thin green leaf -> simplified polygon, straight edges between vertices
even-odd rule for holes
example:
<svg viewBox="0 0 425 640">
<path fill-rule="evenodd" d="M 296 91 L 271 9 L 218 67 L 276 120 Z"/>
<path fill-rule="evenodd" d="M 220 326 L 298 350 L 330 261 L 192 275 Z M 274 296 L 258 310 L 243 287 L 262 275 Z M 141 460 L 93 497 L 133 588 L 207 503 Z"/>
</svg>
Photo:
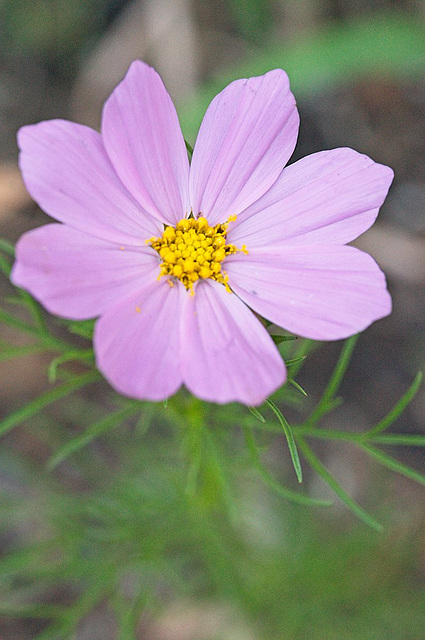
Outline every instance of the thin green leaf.
<svg viewBox="0 0 425 640">
<path fill-rule="evenodd" d="M 283 429 L 288 445 L 292 461 L 297 478 L 299 483 L 302 483 L 302 470 L 298 453 L 295 440 L 293 435 L 292 430 L 289 424 L 277 406 L 269 399 L 266 402 L 273 412 L 277 418 Z"/>
<path fill-rule="evenodd" d="M 392 446 L 414 446 L 425 447 L 425 435 L 405 434 L 383 434 L 369 439 L 372 442 Z"/>
<path fill-rule="evenodd" d="M 63 351 L 69 351 L 71 345 L 62 340 L 55 337 L 47 333 L 45 334 L 40 332 L 39 328 L 32 325 L 20 319 L 0 308 L 0 321 L 14 329 L 28 334 L 36 338 L 40 341 L 40 344 L 44 346 L 45 350 L 49 349 Z"/>
<path fill-rule="evenodd" d="M 66 613 L 62 616 L 62 620 L 53 624 L 36 636 L 35 640 L 56 640 L 64 638 L 71 638 L 71 635 L 79 623 L 90 611 L 94 609 L 99 602 L 111 591 L 112 585 L 111 577 L 103 575 L 103 579 L 87 588 L 85 590 L 79 601 L 75 602 L 72 606 L 68 607 Z"/>
<path fill-rule="evenodd" d="M 275 334 L 270 334 L 272 338 L 276 345 L 289 341 L 297 340 L 299 338 L 296 336 L 291 336 Z"/>
<path fill-rule="evenodd" d="M 0 250 L 12 258 L 14 258 L 15 257 L 15 253 L 14 246 L 9 242 L 3 238 L 0 237 Z"/>
<path fill-rule="evenodd" d="M 128 418 L 140 411 L 140 406 L 135 403 L 131 403 L 123 408 L 91 425 L 81 434 L 69 441 L 57 450 L 49 459 L 47 465 L 50 470 L 54 469 L 58 465 L 71 455 L 76 452 L 107 431 L 115 427 Z"/>
<path fill-rule="evenodd" d="M 291 377 L 294 378 L 297 374 L 306 360 L 306 356 L 314 349 L 319 347 L 320 343 L 309 339 L 298 339 L 293 359 L 299 359 L 291 367 Z"/>
<path fill-rule="evenodd" d="M 198 486 L 198 482 L 205 445 L 204 438 L 204 423 L 202 405 L 197 399 L 193 398 L 190 403 L 187 409 L 187 425 L 185 420 L 183 421 L 184 427 L 184 436 L 182 443 L 184 449 L 187 457 L 188 463 L 185 492 L 190 497 L 195 496 Z M 174 409 L 175 405 L 170 403 L 170 410 Z"/>
<path fill-rule="evenodd" d="M 327 440 L 336 440 L 348 442 L 361 440 L 362 434 L 354 432 L 333 430 L 322 428 L 303 426 L 305 425 L 295 425 L 292 427 L 296 437 L 300 436 L 304 436 Z"/>
<path fill-rule="evenodd" d="M 57 387 L 46 392 L 8 416 L 0 422 L 0 435 L 4 434 L 14 427 L 40 412 L 43 408 L 68 395 L 78 389 L 102 378 L 98 372 L 90 372 L 79 376 L 74 377 Z"/>
<path fill-rule="evenodd" d="M 332 506 L 332 502 L 330 501 L 312 498 L 303 494 L 291 490 L 278 483 L 264 467 L 261 462 L 258 451 L 256 442 L 251 429 L 244 427 L 244 435 L 248 450 L 251 456 L 252 463 L 263 480 L 273 491 L 292 502 L 293 502 L 307 506 L 313 506 L 328 507 Z"/>
<path fill-rule="evenodd" d="M 364 435 L 371 438 L 385 430 L 393 423 L 411 402 L 420 388 L 422 382 L 423 376 L 422 372 L 418 372 L 412 384 L 406 392 L 384 418 Z"/>
<path fill-rule="evenodd" d="M 21 295 L 19 295 L 22 290 L 15 288 L 16 290 L 13 294 L 6 297 L 4 299 L 5 302 L 11 305 L 19 306 L 23 308 L 26 308 L 26 303 Z"/>
<path fill-rule="evenodd" d="M 228 514 L 230 521 L 235 523 L 237 520 L 237 513 L 235 501 L 232 495 L 228 474 L 229 469 L 227 459 L 224 459 L 221 451 L 210 430 L 204 429 L 203 431 L 205 443 L 207 444 L 206 454 L 208 455 L 207 461 L 214 468 L 214 476 L 217 481 L 221 491 L 222 498 Z"/>
<path fill-rule="evenodd" d="M 265 423 L 265 419 L 261 414 L 256 408 L 257 407 L 249 406 L 248 407 L 248 408 L 252 415 L 258 420 L 263 423 Z"/>
<path fill-rule="evenodd" d="M 58 618 L 64 615 L 67 609 L 63 606 L 46 604 L 38 604 L 18 605 L 14 603 L 0 603 L 0 615 L 4 616 L 20 618 L 42 618 L 46 619 L 53 618 Z"/>
<path fill-rule="evenodd" d="M 86 339 L 91 340 L 93 336 L 93 332 L 94 328 L 95 320 L 71 321 L 65 320 L 61 320 L 61 324 L 65 325 L 70 332 Z"/>
<path fill-rule="evenodd" d="M 145 590 L 141 589 L 132 599 L 126 598 L 121 598 L 120 606 L 115 606 L 114 608 L 117 616 L 118 630 L 120 640 L 137 640 L 138 636 L 137 629 L 143 612 L 149 605 L 151 597 Z"/>
<path fill-rule="evenodd" d="M 135 428 L 135 432 L 140 436 L 145 435 L 148 431 L 151 425 L 152 416 L 155 412 L 156 408 L 154 403 L 146 403 L 139 402 L 140 410 L 140 415 L 136 423 Z"/>
<path fill-rule="evenodd" d="M 405 465 L 383 452 L 369 444 L 357 443 L 360 448 L 384 466 L 391 470 L 401 474 L 420 484 L 425 485 L 425 475 L 420 473 L 413 469 Z"/>
<path fill-rule="evenodd" d="M 312 467 L 332 489 L 352 512 L 367 525 L 378 531 L 382 531 L 383 529 L 382 525 L 360 507 L 346 492 L 338 482 L 323 465 L 302 437 L 298 437 L 298 444 L 303 454 Z"/>
<path fill-rule="evenodd" d="M 29 293 L 22 289 L 18 289 L 20 295 L 22 299 L 33 318 L 36 325 L 41 333 L 45 335 L 49 335 L 49 331 L 47 326 L 44 312 L 41 306 L 34 299 Z"/>
<path fill-rule="evenodd" d="M 7 301 L 12 304 L 23 306 L 27 309 L 33 318 L 40 333 L 48 336 L 49 332 L 46 324 L 45 314 L 40 304 L 25 290 L 19 287 L 14 287 L 19 295 L 20 296 L 9 297 Z"/>
<path fill-rule="evenodd" d="M 189 497 L 194 497 L 196 494 L 198 486 L 198 482 L 201 469 L 202 456 L 203 452 L 201 444 L 197 448 L 193 447 L 193 451 L 191 451 L 191 455 L 188 466 L 186 479 L 185 492 Z"/>
<path fill-rule="evenodd" d="M 0 308 L 0 321 L 9 326 L 17 330 L 34 335 L 39 335 L 39 333 L 35 327 L 23 321 L 11 314 Z"/>
<path fill-rule="evenodd" d="M 9 277 L 12 267 L 11 263 L 4 256 L 0 254 L 0 269 L 6 277 Z"/>
<path fill-rule="evenodd" d="M 342 349 L 339 357 L 331 377 L 320 400 L 305 423 L 307 425 L 311 426 L 319 420 L 322 416 L 330 411 L 334 406 L 332 403 L 341 383 L 351 358 L 355 346 L 358 339 L 358 335 L 355 335 L 346 340 Z"/>
<path fill-rule="evenodd" d="M 79 349 L 66 352 L 60 355 L 53 359 L 49 366 L 48 371 L 48 378 L 50 383 L 54 383 L 57 378 L 57 370 L 59 366 L 70 361 L 94 361 L 94 357 L 92 349 L 83 350 Z"/>
<path fill-rule="evenodd" d="M 307 356 L 305 355 L 300 356 L 295 358 L 285 360 L 285 363 L 287 367 L 291 367 L 298 364 L 302 363 L 306 358 Z"/>
<path fill-rule="evenodd" d="M 425 435 L 405 434 L 385 434 L 379 435 L 369 438 L 364 438 L 368 434 L 348 431 L 342 431 L 310 427 L 306 427 L 303 425 L 293 425 L 292 428 L 296 438 L 299 435 L 325 440 L 337 440 L 347 442 L 362 443 L 369 442 L 391 446 L 425 446 Z"/>
<path fill-rule="evenodd" d="M 185 141 L 185 145 L 189 156 L 189 161 L 191 161 L 193 154 L 193 148 L 186 139 Z"/>
<path fill-rule="evenodd" d="M 1 343 L 0 346 L 0 361 L 4 361 L 9 359 L 13 359 L 18 357 L 22 357 L 45 351 L 45 346 L 38 344 L 34 344 L 22 346 L 17 346 Z"/>
<path fill-rule="evenodd" d="M 297 389 L 300 393 L 306 397 L 308 396 L 307 392 L 293 379 L 289 377 L 288 378 L 288 382 Z"/>
<path fill-rule="evenodd" d="M 277 434 L 281 435 L 282 431 L 281 425 L 275 422 L 276 421 L 266 420 L 263 422 L 252 416 L 247 414 L 240 420 L 240 425 L 245 426 L 252 429 L 256 432 L 261 431 L 259 432 Z"/>
</svg>

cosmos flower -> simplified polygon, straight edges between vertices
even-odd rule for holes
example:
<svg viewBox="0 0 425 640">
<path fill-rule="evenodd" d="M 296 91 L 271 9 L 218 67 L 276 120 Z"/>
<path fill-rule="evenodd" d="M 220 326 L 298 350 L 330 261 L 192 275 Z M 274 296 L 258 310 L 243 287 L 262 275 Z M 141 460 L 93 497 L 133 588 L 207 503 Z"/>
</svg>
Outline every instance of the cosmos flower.
<svg viewBox="0 0 425 640">
<path fill-rule="evenodd" d="M 58 221 L 28 232 L 18 242 L 12 281 L 32 294 L 51 312 L 66 318 L 81 320 L 98 317 L 93 335 L 97 367 L 119 393 L 140 399 L 161 400 L 174 394 L 183 384 L 200 399 L 221 403 L 235 401 L 258 406 L 286 380 L 285 364 L 260 318 L 268 320 L 297 335 L 319 340 L 338 340 L 356 333 L 390 312 L 391 302 L 382 272 L 370 256 L 346 244 L 372 226 L 392 180 L 393 171 L 346 147 L 316 153 L 285 167 L 295 147 L 299 123 L 298 113 L 285 71 L 273 70 L 260 77 L 236 80 L 215 97 L 205 114 L 190 163 L 174 106 L 158 74 L 146 64 L 136 60 L 104 106 L 101 135 L 88 127 L 58 119 L 23 127 L 18 134 L 21 168 L 28 191 L 43 210 Z"/>
</svg>

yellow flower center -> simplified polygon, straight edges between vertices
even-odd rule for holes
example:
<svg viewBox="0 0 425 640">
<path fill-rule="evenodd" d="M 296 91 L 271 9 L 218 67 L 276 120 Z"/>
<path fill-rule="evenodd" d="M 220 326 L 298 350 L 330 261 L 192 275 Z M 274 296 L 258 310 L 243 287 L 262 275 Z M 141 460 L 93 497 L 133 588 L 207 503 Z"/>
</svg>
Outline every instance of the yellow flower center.
<svg viewBox="0 0 425 640">
<path fill-rule="evenodd" d="M 148 242 L 158 253 L 162 259 L 159 278 L 167 275 L 171 286 L 174 278 L 180 280 L 193 295 L 193 285 L 197 280 L 210 278 L 224 285 L 229 292 L 228 277 L 222 266 L 224 258 L 239 251 L 247 253 L 245 245 L 240 249 L 233 245 L 227 243 L 226 234 L 229 223 L 235 220 L 236 216 L 230 216 L 227 222 L 211 227 L 205 217 L 201 216 L 196 219 L 190 218 L 180 220 L 175 227 L 166 226 L 161 238 L 151 238 Z"/>
</svg>

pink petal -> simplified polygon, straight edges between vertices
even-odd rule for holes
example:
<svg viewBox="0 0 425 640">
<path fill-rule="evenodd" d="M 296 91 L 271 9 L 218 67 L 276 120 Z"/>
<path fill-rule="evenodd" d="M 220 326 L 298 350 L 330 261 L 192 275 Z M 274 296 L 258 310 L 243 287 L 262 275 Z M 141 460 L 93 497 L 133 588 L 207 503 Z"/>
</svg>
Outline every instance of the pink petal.
<svg viewBox="0 0 425 640">
<path fill-rule="evenodd" d="M 79 320 L 96 317 L 123 297 L 140 288 L 141 283 L 155 281 L 158 274 L 158 260 L 147 247 L 139 248 L 130 245 L 121 246 L 83 233 L 61 224 L 49 224 L 31 231 L 23 235 L 17 245 L 17 257 L 11 277 L 13 283 L 27 290 L 52 313 L 65 317 Z"/>
<path fill-rule="evenodd" d="M 202 212 L 211 224 L 223 222 L 232 214 L 237 214 L 263 195 L 275 181 L 293 152 L 298 132 L 299 120 L 294 98 L 289 89 L 289 81 L 284 71 L 276 69 L 263 76 L 235 81 L 214 98 L 207 111 L 199 131 L 192 159 L 190 179 L 191 202 L 194 213 Z"/>
<path fill-rule="evenodd" d="M 285 168 L 275 183 L 265 195 L 243 212 L 229 230 L 229 242 L 239 243 L 243 241 L 249 247 L 265 246 L 271 243 L 300 244 L 343 244 L 357 237 L 372 225 L 385 198 L 394 175 L 390 168 L 373 162 L 370 158 L 345 147 L 313 154 Z"/>
<path fill-rule="evenodd" d="M 106 149 L 117 172 L 126 187 L 148 212 L 160 220 L 173 224 L 182 218 L 189 211 L 188 188 L 189 163 L 184 141 L 175 109 L 160 77 L 154 69 L 139 61 L 134 61 L 124 79 L 113 92 L 104 107 L 102 130 Z"/>
<path fill-rule="evenodd" d="M 107 240 L 143 245 L 145 240 L 157 234 L 158 223 L 147 215 L 128 193 L 116 174 L 104 149 L 102 140 L 99 134 L 88 127 L 62 120 L 52 120 L 24 127 L 18 132 L 18 142 L 21 150 L 20 164 L 25 183 L 30 194 L 47 213 L 56 219 L 78 229 Z"/>
<path fill-rule="evenodd" d="M 342 339 L 363 330 L 376 320 L 389 314 L 391 310 L 391 299 L 386 289 L 385 277 L 373 259 L 368 255 L 350 246 L 327 246 L 312 245 L 291 247 L 277 246 L 250 250 L 248 255 L 236 254 L 226 259 L 226 269 L 232 289 L 257 313 L 291 332 L 311 339 L 330 340 Z"/>
<path fill-rule="evenodd" d="M 175 393 L 182 383 L 179 355 L 180 351 L 179 329 L 182 306 L 186 291 L 181 285 L 171 287 L 166 280 L 140 287 L 139 294 L 134 294 L 119 302 L 99 319 L 95 327 L 94 344 L 98 368 L 117 391 L 125 395 L 143 400 L 162 400 Z"/>
<path fill-rule="evenodd" d="M 224 286 L 210 280 L 199 283 L 193 296 L 187 296 L 182 325 L 182 362 L 184 383 L 193 394 L 205 400 L 220 403 L 236 401 L 251 405 L 259 405 L 285 381 L 286 374 L 284 365 L 280 355 L 268 333 L 250 310 L 233 294 L 227 292 Z"/>
</svg>

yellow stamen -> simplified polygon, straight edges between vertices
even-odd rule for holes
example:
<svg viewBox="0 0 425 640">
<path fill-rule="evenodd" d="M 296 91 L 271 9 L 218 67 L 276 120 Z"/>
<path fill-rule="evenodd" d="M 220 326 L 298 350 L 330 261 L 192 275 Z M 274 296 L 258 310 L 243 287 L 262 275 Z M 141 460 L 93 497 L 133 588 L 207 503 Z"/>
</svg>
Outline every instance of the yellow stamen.
<svg viewBox="0 0 425 640">
<path fill-rule="evenodd" d="M 180 220 L 175 227 L 166 226 L 161 238 L 152 238 L 146 242 L 155 249 L 161 258 L 159 279 L 164 276 L 168 276 L 168 282 L 172 287 L 174 278 L 180 280 L 191 294 L 195 295 L 193 285 L 200 279 L 210 278 L 224 285 L 227 291 L 231 293 L 232 291 L 228 283 L 228 278 L 222 264 L 226 257 L 237 252 L 248 253 L 244 244 L 240 250 L 234 245 L 226 243 L 227 230 L 230 222 L 236 220 L 236 216 L 230 216 L 227 222 L 210 226 L 206 218 L 201 215 L 197 218 L 190 217 Z"/>
</svg>

